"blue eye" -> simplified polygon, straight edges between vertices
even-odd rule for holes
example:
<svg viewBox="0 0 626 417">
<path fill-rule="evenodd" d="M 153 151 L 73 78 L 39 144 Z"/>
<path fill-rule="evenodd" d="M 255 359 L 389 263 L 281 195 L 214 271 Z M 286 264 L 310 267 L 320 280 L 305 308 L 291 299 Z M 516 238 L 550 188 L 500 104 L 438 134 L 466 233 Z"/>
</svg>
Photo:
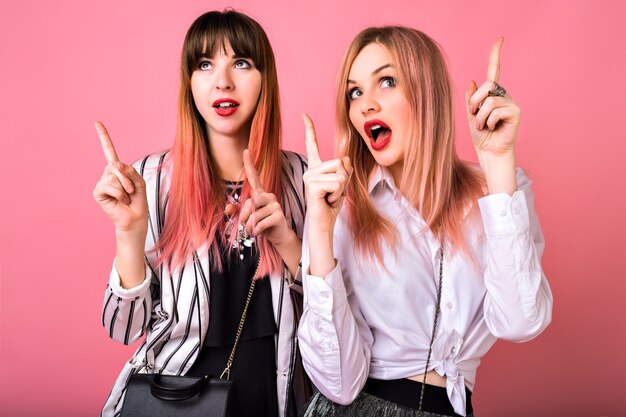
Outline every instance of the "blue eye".
<svg viewBox="0 0 626 417">
<path fill-rule="evenodd" d="M 207 70 L 213 67 L 210 61 L 209 61 L 204 60 L 200 62 L 198 66 L 198 69 L 203 70 Z"/>
<path fill-rule="evenodd" d="M 392 76 L 388 76 L 381 79 L 381 85 L 383 88 L 390 87 L 394 87 L 396 86 L 396 82 L 395 78 L 391 77 Z"/>
<path fill-rule="evenodd" d="M 356 88 L 353 88 L 348 91 L 348 96 L 349 100 L 354 100 L 363 95 L 362 91 L 360 89 Z"/>
<path fill-rule="evenodd" d="M 252 68 L 252 64 L 246 60 L 240 59 L 235 62 L 235 68 L 243 69 L 247 69 Z"/>
</svg>

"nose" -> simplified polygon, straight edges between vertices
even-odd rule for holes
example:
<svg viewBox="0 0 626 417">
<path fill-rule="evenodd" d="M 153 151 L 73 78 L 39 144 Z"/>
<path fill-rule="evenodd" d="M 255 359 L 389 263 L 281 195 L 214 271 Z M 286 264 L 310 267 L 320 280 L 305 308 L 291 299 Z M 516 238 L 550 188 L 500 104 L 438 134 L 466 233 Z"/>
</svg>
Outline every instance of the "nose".
<svg viewBox="0 0 626 417">
<path fill-rule="evenodd" d="M 216 88 L 219 90 L 233 90 L 234 86 L 233 80 L 229 70 L 230 69 L 224 68 L 218 71 L 218 75 L 216 81 Z"/>
<path fill-rule="evenodd" d="M 362 115 L 366 115 L 372 112 L 377 112 L 380 110 L 380 106 L 378 102 L 370 95 L 365 95 L 361 97 L 360 104 L 360 108 Z"/>
</svg>

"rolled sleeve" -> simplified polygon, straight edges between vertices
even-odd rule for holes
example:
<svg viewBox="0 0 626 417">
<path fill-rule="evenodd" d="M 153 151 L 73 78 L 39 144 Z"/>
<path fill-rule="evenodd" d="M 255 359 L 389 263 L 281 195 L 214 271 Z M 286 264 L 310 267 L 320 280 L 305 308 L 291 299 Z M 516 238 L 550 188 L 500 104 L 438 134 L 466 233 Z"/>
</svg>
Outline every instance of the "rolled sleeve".
<svg viewBox="0 0 626 417">
<path fill-rule="evenodd" d="M 152 283 L 153 274 L 150 268 L 146 265 L 146 276 L 141 284 L 130 289 L 126 289 L 122 288 L 119 275 L 115 267 L 115 262 L 114 262 L 105 294 L 103 306 L 102 323 L 111 338 L 127 345 L 139 339 L 144 333 L 149 320 L 152 300 L 150 287 Z"/>
<path fill-rule="evenodd" d="M 109 285 L 114 295 L 123 300 L 133 300 L 149 291 L 150 286 L 152 279 L 152 274 L 151 269 L 144 262 L 145 277 L 142 283 L 130 289 L 126 289 L 121 286 L 121 280 L 115 265 L 115 261 L 114 259 L 109 281 Z"/>
</svg>

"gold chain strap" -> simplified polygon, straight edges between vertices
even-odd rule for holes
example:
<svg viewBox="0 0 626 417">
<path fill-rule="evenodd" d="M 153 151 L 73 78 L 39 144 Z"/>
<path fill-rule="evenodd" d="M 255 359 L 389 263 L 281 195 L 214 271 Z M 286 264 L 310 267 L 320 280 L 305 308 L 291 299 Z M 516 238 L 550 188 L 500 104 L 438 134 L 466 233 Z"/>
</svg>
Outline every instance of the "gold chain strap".
<svg viewBox="0 0 626 417">
<path fill-rule="evenodd" d="M 255 272 L 252 277 L 252 279 L 246 301 L 240 321 L 238 327 L 234 344 L 225 368 L 220 376 L 220 379 L 230 380 L 230 371 L 233 364 L 236 350 L 245 322 L 248 307 L 255 287 L 256 281 L 254 278 L 257 274 L 260 266 L 261 258 L 259 254 L 259 256 Z"/>
<path fill-rule="evenodd" d="M 422 411 L 424 393 L 426 382 L 426 376 L 428 372 L 428 368 L 432 352 L 433 345 L 440 312 L 441 294 L 442 289 L 443 267 L 443 244 L 440 248 L 441 255 L 439 269 L 439 286 L 437 290 L 437 300 L 432 332 L 429 347 L 424 375 L 421 389 L 420 394 L 418 410 L 418 417 L 423 417 L 423 409 Z"/>
</svg>

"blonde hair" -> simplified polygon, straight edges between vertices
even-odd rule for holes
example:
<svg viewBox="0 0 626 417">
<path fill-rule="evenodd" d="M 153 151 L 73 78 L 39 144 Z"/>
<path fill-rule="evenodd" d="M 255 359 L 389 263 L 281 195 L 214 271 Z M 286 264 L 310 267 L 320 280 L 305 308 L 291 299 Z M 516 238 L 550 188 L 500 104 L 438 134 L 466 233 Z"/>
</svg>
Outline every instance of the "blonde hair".
<svg viewBox="0 0 626 417">
<path fill-rule="evenodd" d="M 424 33 L 414 29 L 397 26 L 367 28 L 359 33 L 350 45 L 344 57 L 339 76 L 336 103 L 336 108 L 338 147 L 337 152 L 339 156 L 349 155 L 354 167 L 354 173 L 346 193 L 349 226 L 357 249 L 363 255 L 372 255 L 379 260 L 383 260 L 381 238 L 393 247 L 398 233 L 392 223 L 380 214 L 369 198 L 368 181 L 377 163 L 349 118 L 350 102 L 348 96 L 347 82 L 352 64 L 360 52 L 369 44 L 377 43 L 385 47 L 392 57 L 397 73 L 397 86 L 403 90 L 410 107 L 411 126 L 410 139 L 405 156 L 400 189 L 404 195 L 420 213 L 437 239 L 442 242 L 446 241 L 454 248 L 466 248 L 462 227 L 463 220 L 468 211 L 484 193 L 484 175 L 470 164 L 460 161 L 456 153 L 454 124 L 453 91 L 444 56 L 438 44 Z"/>
</svg>

